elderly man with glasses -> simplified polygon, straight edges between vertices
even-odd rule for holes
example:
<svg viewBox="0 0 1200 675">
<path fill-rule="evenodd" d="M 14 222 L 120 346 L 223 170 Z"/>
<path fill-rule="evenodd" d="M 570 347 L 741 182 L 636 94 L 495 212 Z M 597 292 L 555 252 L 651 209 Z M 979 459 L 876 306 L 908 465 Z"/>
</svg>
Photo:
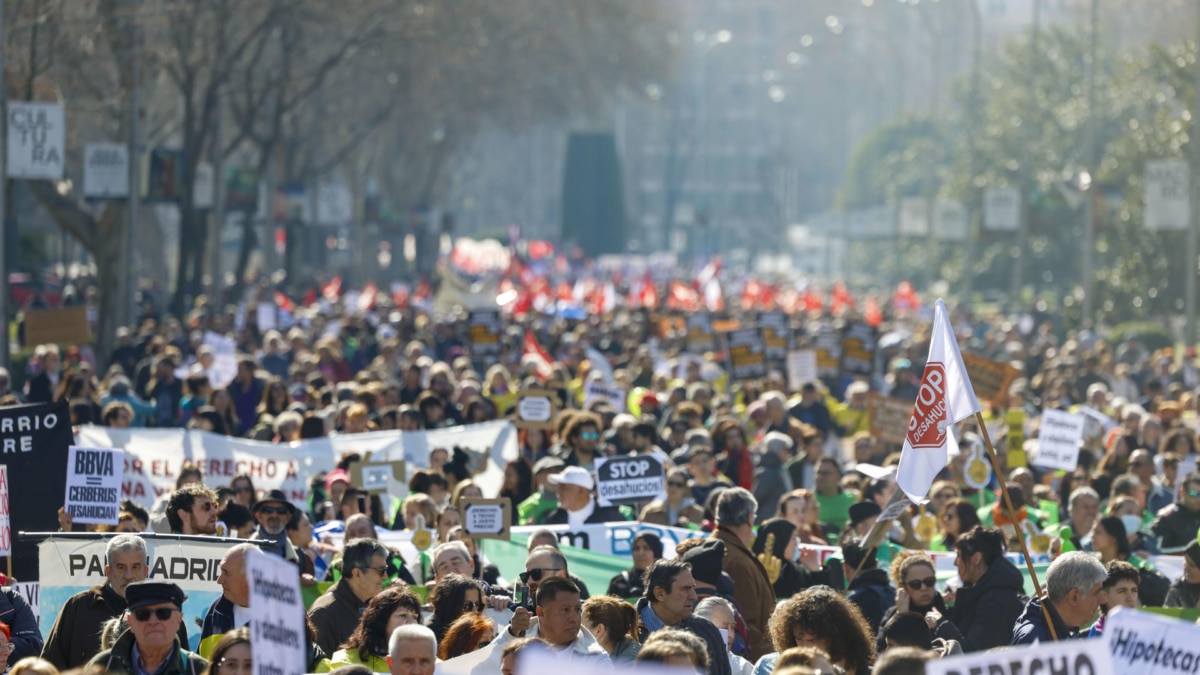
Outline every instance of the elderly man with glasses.
<svg viewBox="0 0 1200 675">
<path fill-rule="evenodd" d="M 271 542 L 274 546 L 267 546 L 263 550 L 277 555 L 299 566 L 300 562 L 299 554 L 290 541 L 287 532 L 287 525 L 294 515 L 296 510 L 282 490 L 272 489 L 265 498 L 254 505 L 254 515 L 259 525 L 248 539 Z"/>
<path fill-rule="evenodd" d="M 342 577 L 314 602 L 309 612 L 309 617 L 317 631 L 317 645 L 327 654 L 333 654 L 347 640 L 358 626 L 362 613 L 371 599 L 381 592 L 389 575 L 389 550 L 376 540 L 356 539 L 347 543 L 343 551 L 342 562 Z"/>
<path fill-rule="evenodd" d="M 208 667 L 208 662 L 200 656 L 185 649 L 178 639 L 177 634 L 183 622 L 182 609 L 186 596 L 177 584 L 160 581 L 140 581 L 129 585 L 126 589 L 128 629 L 117 641 L 111 649 L 100 652 L 88 664 L 89 668 L 95 666 L 110 672 L 123 672 L 137 675 L 164 674 L 201 675 Z"/>
</svg>

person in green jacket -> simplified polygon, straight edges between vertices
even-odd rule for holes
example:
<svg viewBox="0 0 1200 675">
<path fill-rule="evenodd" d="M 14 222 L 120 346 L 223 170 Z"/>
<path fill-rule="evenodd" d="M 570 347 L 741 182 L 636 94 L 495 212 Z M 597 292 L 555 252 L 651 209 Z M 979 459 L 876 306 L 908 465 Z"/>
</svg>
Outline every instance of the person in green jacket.
<svg viewBox="0 0 1200 675">
<path fill-rule="evenodd" d="M 89 662 L 88 666 L 97 666 L 109 672 L 145 672 L 160 675 L 201 675 L 208 667 L 208 661 L 196 654 L 187 650 L 179 642 L 177 634 L 183 621 L 182 606 L 187 597 L 177 584 L 149 579 L 129 584 L 126 588 L 129 630 L 122 634 L 111 649 L 100 652 Z"/>
<path fill-rule="evenodd" d="M 533 469 L 534 477 L 535 492 L 518 506 L 518 516 L 522 525 L 545 524 L 547 516 L 558 508 L 557 493 L 548 481 L 549 476 L 560 472 L 566 465 L 563 461 L 555 457 L 545 457 L 536 462 Z"/>
</svg>

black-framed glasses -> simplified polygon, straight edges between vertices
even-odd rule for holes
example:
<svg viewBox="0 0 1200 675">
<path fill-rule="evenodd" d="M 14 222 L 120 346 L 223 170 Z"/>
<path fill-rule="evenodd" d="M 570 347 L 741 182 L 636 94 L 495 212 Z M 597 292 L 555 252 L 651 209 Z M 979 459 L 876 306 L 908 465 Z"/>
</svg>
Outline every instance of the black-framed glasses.
<svg viewBox="0 0 1200 675">
<path fill-rule="evenodd" d="M 155 609 L 143 608 L 139 608 L 131 611 L 132 616 L 139 622 L 144 622 L 149 621 L 152 615 L 159 621 L 166 621 L 170 619 L 174 612 L 181 611 L 177 608 L 169 607 L 160 607 Z"/>
<path fill-rule="evenodd" d="M 562 571 L 561 568 L 533 568 L 533 569 L 520 573 L 519 577 L 521 578 L 522 582 L 527 583 L 531 579 L 540 582 L 547 572 L 557 572 Z"/>
<path fill-rule="evenodd" d="M 381 567 L 370 567 L 370 566 L 362 568 L 361 569 L 373 571 L 377 573 L 382 577 L 388 576 L 388 568 L 386 565 Z"/>
<path fill-rule="evenodd" d="M 931 589 L 935 587 L 937 581 L 936 577 L 933 576 L 922 579 L 915 579 L 905 582 L 905 586 L 912 591 L 919 591 L 923 586 Z"/>
</svg>

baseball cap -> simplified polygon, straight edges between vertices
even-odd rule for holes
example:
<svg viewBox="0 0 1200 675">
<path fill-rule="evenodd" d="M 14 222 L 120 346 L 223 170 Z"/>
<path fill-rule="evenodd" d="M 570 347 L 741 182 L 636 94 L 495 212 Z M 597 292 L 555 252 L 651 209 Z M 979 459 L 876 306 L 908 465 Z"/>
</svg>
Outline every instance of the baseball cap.
<svg viewBox="0 0 1200 675">
<path fill-rule="evenodd" d="M 594 482 L 591 473 L 581 467 L 573 466 L 564 468 L 562 472 L 552 475 L 548 478 L 548 482 L 553 485 L 558 485 L 562 484 L 573 485 L 590 490 L 594 488 Z"/>
<path fill-rule="evenodd" d="M 335 482 L 342 482 L 347 484 L 351 483 L 348 472 L 343 469 L 336 469 L 329 472 L 326 478 L 326 489 L 330 489 Z"/>
</svg>

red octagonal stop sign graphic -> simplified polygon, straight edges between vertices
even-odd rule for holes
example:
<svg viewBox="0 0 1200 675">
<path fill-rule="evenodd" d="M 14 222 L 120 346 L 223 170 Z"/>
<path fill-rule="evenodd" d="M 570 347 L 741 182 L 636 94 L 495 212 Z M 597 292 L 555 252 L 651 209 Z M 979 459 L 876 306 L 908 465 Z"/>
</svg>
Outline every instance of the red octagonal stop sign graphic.
<svg viewBox="0 0 1200 675">
<path fill-rule="evenodd" d="M 945 370 L 941 362 L 928 362 L 925 367 L 910 423 L 907 438 L 909 445 L 914 448 L 939 448 L 945 443 L 945 426 L 947 407 L 945 392 Z"/>
</svg>

